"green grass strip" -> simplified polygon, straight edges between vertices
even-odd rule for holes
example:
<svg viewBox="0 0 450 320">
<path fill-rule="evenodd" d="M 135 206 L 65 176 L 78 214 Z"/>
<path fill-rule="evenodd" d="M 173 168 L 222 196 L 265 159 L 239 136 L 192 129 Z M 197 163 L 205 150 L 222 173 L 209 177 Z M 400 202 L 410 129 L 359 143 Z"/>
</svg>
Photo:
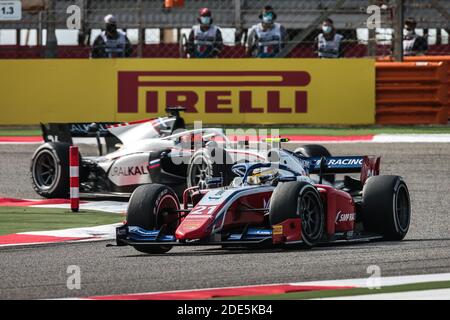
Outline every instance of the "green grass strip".
<svg viewBox="0 0 450 320">
<path fill-rule="evenodd" d="M 35 231 L 56 230 L 71 228 L 96 226 L 101 225 L 111 224 L 123 221 L 124 217 L 121 214 L 96 211 L 91 211 L 83 210 L 77 213 L 70 212 L 70 209 L 48 208 L 16 207 L 0 207 L 0 235 L 11 234 L 21 232 Z"/>
<path fill-rule="evenodd" d="M 450 281 L 439 281 L 437 282 L 433 282 L 417 283 L 382 287 L 379 289 L 357 288 L 353 289 L 329 290 L 308 291 L 302 292 L 294 292 L 283 294 L 270 295 L 248 296 L 221 298 L 219 299 L 234 300 L 290 300 L 307 299 L 326 298 L 341 297 L 361 295 L 366 295 L 386 293 L 392 293 L 438 289 L 443 289 L 450 288 Z"/>
<path fill-rule="evenodd" d="M 41 132 L 40 129 L 18 129 L 4 128 L 0 128 L 0 136 L 41 136 Z"/>
</svg>

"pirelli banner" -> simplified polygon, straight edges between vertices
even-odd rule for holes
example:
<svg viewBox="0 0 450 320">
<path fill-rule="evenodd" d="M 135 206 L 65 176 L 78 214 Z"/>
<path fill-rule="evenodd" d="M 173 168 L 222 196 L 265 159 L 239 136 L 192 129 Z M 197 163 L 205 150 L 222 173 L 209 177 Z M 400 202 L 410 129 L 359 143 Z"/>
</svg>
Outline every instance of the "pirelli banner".
<svg viewBox="0 0 450 320">
<path fill-rule="evenodd" d="M 188 122 L 199 120 L 209 124 L 374 124 L 375 106 L 375 74 L 374 59 L 205 59 L 201 60 L 173 59 L 110 59 L 80 60 L 56 59 L 52 60 L 0 60 L 0 105 L 1 111 L 0 124 L 35 124 L 43 122 L 129 121 L 155 117 L 165 114 L 165 106 L 183 105 L 188 108 L 185 117 Z"/>
</svg>

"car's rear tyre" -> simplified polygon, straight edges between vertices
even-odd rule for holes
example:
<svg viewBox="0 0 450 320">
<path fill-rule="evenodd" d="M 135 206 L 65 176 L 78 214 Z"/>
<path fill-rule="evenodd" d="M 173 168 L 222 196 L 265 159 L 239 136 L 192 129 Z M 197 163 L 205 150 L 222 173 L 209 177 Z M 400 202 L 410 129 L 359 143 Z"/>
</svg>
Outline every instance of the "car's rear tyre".
<svg viewBox="0 0 450 320">
<path fill-rule="evenodd" d="M 307 157 L 330 157 L 332 156 L 328 149 L 321 145 L 315 144 L 307 144 L 309 145 L 304 145 L 294 150 L 294 153 Z M 335 175 L 326 175 L 322 178 L 332 184 L 335 182 Z"/>
<path fill-rule="evenodd" d="M 218 147 L 210 148 L 206 147 L 198 150 L 192 155 L 187 171 L 187 183 L 188 187 L 199 186 L 200 189 L 205 189 L 208 187 L 207 180 L 212 178 L 221 177 L 223 178 L 223 185 L 226 186 L 230 184 L 234 175 L 231 171 L 232 164 L 231 159 L 227 152 L 223 149 Z"/>
<path fill-rule="evenodd" d="M 165 234 L 174 234 L 180 222 L 179 218 L 180 212 L 174 212 L 180 208 L 178 199 L 174 191 L 170 188 L 166 186 L 158 184 L 142 185 L 135 189 L 129 201 L 126 220 L 128 225 L 141 227 L 146 230 L 160 230 L 163 225 L 165 225 Z M 171 245 L 151 246 L 139 245 L 133 247 L 138 251 L 151 254 L 162 253 L 168 252 L 172 247 Z"/>
<path fill-rule="evenodd" d="M 287 219 L 296 218 L 301 218 L 302 243 L 307 247 L 312 247 L 323 238 L 325 220 L 322 202 L 319 193 L 315 187 L 307 182 L 294 181 L 290 182 L 280 183 L 273 192 L 270 202 L 269 213 L 269 220 L 271 225 L 279 224 Z"/>
<path fill-rule="evenodd" d="M 365 230 L 382 234 L 385 240 L 402 240 L 408 232 L 410 222 L 411 210 L 409 192 L 406 184 L 400 176 L 383 175 L 370 177 L 365 184 L 363 188 L 363 196 L 361 208 L 362 212 L 363 223 Z"/>
<path fill-rule="evenodd" d="M 70 144 L 59 142 L 49 142 L 43 144 L 37 149 L 32 157 L 30 170 L 31 172 L 31 181 L 33 189 L 40 195 L 47 198 L 64 198 L 68 197 L 70 188 L 69 183 L 69 154 Z"/>
</svg>

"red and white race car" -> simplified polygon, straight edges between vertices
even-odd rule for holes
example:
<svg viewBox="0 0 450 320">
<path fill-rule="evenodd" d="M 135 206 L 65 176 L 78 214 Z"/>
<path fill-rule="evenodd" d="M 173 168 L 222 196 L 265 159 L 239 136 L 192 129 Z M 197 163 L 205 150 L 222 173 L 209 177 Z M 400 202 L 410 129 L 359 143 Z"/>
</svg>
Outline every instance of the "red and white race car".
<svg viewBox="0 0 450 320">
<path fill-rule="evenodd" d="M 358 156 L 323 157 L 306 157 L 301 154 L 282 149 L 272 149 L 268 157 L 272 162 L 260 163 L 241 163 L 233 166 L 233 171 L 236 176 L 230 185 L 203 190 L 194 187 L 186 190 L 180 202 L 176 193 L 168 187 L 160 184 L 143 185 L 137 188 L 132 195 L 129 204 L 126 224 L 117 229 L 116 241 L 118 246 L 130 245 L 143 253 L 163 253 L 178 245 L 220 245 L 224 247 L 259 246 L 273 246 L 277 247 L 304 246 L 308 247 L 325 243 L 379 240 L 402 240 L 409 229 L 411 210 L 409 192 L 406 184 L 400 176 L 379 175 L 380 157 Z M 359 180 L 345 175 L 343 180 L 332 183 L 323 179 L 328 176 L 343 173 L 360 173 Z M 208 183 L 221 185 L 220 178 L 214 178 Z M 319 175 L 319 180 L 312 180 L 310 174 Z"/>
</svg>

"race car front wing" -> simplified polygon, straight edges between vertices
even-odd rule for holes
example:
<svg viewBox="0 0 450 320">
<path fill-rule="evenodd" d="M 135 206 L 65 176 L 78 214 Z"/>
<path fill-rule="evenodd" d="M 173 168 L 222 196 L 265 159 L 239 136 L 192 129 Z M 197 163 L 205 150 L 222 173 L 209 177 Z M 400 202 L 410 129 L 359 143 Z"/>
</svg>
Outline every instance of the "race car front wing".
<svg viewBox="0 0 450 320">
<path fill-rule="evenodd" d="M 270 229 L 246 227 L 241 233 L 218 234 L 213 235 L 206 239 L 197 239 L 182 241 L 176 239 L 174 235 L 168 235 L 164 233 L 164 228 L 157 230 L 146 230 L 140 227 L 124 225 L 116 229 L 116 238 L 117 246 L 126 246 L 124 245 L 138 246 L 185 245 L 220 245 L 239 246 L 244 245 L 246 246 L 272 244 L 272 230 Z"/>
</svg>

